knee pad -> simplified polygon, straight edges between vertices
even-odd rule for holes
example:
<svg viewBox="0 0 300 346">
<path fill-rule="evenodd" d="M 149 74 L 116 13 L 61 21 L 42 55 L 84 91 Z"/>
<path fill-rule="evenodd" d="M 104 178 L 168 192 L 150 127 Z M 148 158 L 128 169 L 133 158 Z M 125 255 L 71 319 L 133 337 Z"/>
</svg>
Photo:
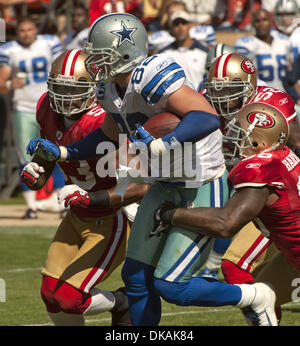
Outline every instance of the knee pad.
<svg viewBox="0 0 300 346">
<path fill-rule="evenodd" d="M 62 311 L 66 313 L 77 314 L 83 314 L 86 309 L 88 308 L 91 303 L 91 293 L 85 293 L 77 289 L 69 284 L 65 282 L 61 282 L 61 283 L 54 293 L 54 298 L 57 303 Z"/>
<path fill-rule="evenodd" d="M 254 281 L 254 279 L 252 275 L 248 272 L 242 269 L 233 263 L 227 260 L 222 260 L 221 268 L 226 282 L 231 284 L 235 284 L 250 283 Z"/>
<path fill-rule="evenodd" d="M 60 311 L 61 311 L 54 297 L 54 293 L 58 280 L 49 276 L 43 276 L 41 288 L 41 296 L 46 306 L 47 311 L 51 313 L 56 313 Z"/>
</svg>

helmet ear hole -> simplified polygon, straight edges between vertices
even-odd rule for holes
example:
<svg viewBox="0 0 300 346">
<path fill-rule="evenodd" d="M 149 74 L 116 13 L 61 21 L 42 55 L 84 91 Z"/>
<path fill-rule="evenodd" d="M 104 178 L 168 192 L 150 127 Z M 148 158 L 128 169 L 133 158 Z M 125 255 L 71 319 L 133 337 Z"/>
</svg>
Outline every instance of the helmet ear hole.
<svg viewBox="0 0 300 346">
<path fill-rule="evenodd" d="M 124 61 L 125 60 L 128 60 L 130 58 L 129 55 L 128 56 L 127 54 L 123 56 Z"/>
<path fill-rule="evenodd" d="M 252 146 L 256 148 L 257 146 L 258 148 L 258 143 L 256 142 L 252 142 Z"/>
</svg>

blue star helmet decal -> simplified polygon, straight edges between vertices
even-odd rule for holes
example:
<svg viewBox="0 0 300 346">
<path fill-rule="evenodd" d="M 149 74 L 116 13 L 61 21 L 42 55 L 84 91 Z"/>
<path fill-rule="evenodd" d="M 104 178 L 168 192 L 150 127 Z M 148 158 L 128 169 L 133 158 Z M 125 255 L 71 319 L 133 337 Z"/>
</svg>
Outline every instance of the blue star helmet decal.
<svg viewBox="0 0 300 346">
<path fill-rule="evenodd" d="M 116 47 L 120 47 L 122 44 L 122 43 L 127 41 L 128 42 L 134 45 L 135 45 L 132 35 L 137 29 L 138 28 L 127 28 L 124 22 L 123 21 L 121 22 L 122 28 L 119 30 L 109 31 L 113 34 L 118 36 L 118 46 Z"/>
</svg>

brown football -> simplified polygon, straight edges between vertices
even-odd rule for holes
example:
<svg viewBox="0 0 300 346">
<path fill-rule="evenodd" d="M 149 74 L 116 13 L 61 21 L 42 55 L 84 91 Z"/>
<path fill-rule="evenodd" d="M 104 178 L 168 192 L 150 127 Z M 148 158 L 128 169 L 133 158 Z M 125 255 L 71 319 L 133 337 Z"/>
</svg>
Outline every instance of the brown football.
<svg viewBox="0 0 300 346">
<path fill-rule="evenodd" d="M 168 112 L 162 112 L 164 113 L 160 113 L 153 116 L 143 124 L 143 126 L 148 132 L 150 134 L 155 138 L 160 138 L 174 130 L 174 129 L 178 124 L 180 122 L 180 118 L 173 114 Z"/>
</svg>

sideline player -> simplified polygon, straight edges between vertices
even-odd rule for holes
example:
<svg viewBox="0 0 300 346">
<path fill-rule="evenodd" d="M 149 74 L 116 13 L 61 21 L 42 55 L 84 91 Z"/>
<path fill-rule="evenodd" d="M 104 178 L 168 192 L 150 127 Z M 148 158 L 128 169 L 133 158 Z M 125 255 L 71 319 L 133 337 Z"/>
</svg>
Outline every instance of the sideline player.
<svg viewBox="0 0 300 346">
<path fill-rule="evenodd" d="M 112 325 L 129 325 L 129 320 L 127 298 L 122 288 L 114 292 L 103 291 L 95 286 L 108 278 L 117 267 L 124 261 L 129 231 L 126 216 L 119 207 L 141 199 L 146 190 L 146 186 L 130 186 L 121 203 L 120 196 L 113 193 L 116 183 L 115 178 L 99 178 L 96 172 L 97 160 L 82 160 L 75 162 L 60 162 L 59 164 L 66 177 L 66 185 L 60 193 L 60 197 L 65 194 L 73 194 L 80 187 L 101 198 L 102 204 L 98 207 L 93 206 L 90 201 L 86 201 L 86 205 L 74 203 L 60 225 L 49 249 L 45 266 L 42 272 L 43 276 L 41 290 L 41 294 L 49 315 L 55 325 L 84 325 L 84 316 L 107 311 L 112 312 Z M 41 96 L 37 108 L 37 120 L 41 129 L 41 135 L 61 145 L 65 145 L 81 139 L 95 129 L 100 128 L 105 118 L 105 112 L 96 101 L 96 86 L 86 71 L 85 62 L 87 55 L 77 48 L 61 54 L 53 63 L 48 80 L 48 93 Z M 22 178 L 29 187 L 34 189 L 42 172 L 48 167 L 47 177 L 52 173 L 48 163 L 43 168 L 43 161 L 38 161 L 34 159 L 24 167 Z M 89 203 L 90 208 L 86 208 Z"/>
<path fill-rule="evenodd" d="M 259 77 L 262 80 L 269 86 L 279 89 L 284 90 L 282 82 L 286 75 L 286 71 L 293 61 L 292 51 L 292 47 L 288 37 L 277 30 L 271 30 L 273 24 L 271 14 L 264 9 L 258 9 L 253 15 L 252 21 L 255 32 L 255 36 L 243 36 L 236 41 L 234 45 L 238 52 L 250 58 L 256 65 Z"/>
<path fill-rule="evenodd" d="M 30 157 L 26 152 L 26 146 L 29 140 L 39 135 L 39 128 L 35 116 L 35 110 L 38 99 L 47 89 L 46 81 L 51 64 L 54 60 L 62 51 L 62 47 L 58 37 L 50 35 L 38 35 L 38 29 L 32 18 L 26 16 L 18 19 L 16 31 L 17 36 L 15 40 L 4 43 L 0 48 L 0 93 L 6 94 L 13 91 L 13 97 L 12 104 L 13 108 L 12 117 L 13 133 L 14 141 L 20 164 L 20 172 L 28 161 L 30 161 Z M 36 199 L 36 192 L 30 190 L 21 182 L 21 191 L 27 206 L 23 219 L 34 219 L 38 217 L 38 202 Z M 64 181 L 63 174 L 56 167 L 54 175 L 54 186 L 56 190 L 64 186 Z M 57 211 L 58 208 L 57 199 L 52 204 L 50 199 L 44 199 L 45 204 Z"/>
<path fill-rule="evenodd" d="M 147 33 L 141 22 L 130 14 L 109 14 L 99 18 L 91 28 L 86 49 L 92 54 L 86 61 L 93 79 L 103 81 L 98 94 L 99 101 L 108 113 L 100 130 L 96 130 L 79 143 L 59 147 L 46 140 L 34 139 L 28 145 L 29 152 L 37 151 L 49 159 L 69 160 L 95 156 L 97 143 L 103 139 L 117 141 L 117 134 L 110 130 L 112 124 L 118 123 L 121 131 L 132 135 L 135 131 L 148 147 L 152 156 L 167 153 L 170 144 L 177 148 L 189 141 L 193 143 L 196 153 L 195 162 L 201 174 L 188 178 L 184 176 L 171 179 L 163 177 L 151 186 L 141 203 L 132 227 L 122 277 L 125 282 L 133 325 L 158 325 L 161 315 L 161 304 L 160 297 L 154 286 L 154 277 L 171 287 L 177 304 L 210 305 L 226 305 L 251 306 L 258 313 L 262 312 L 260 322 L 267 325 L 269 322 L 264 311 L 267 304 L 273 304 L 266 296 L 270 290 L 266 284 L 234 286 L 217 281 L 212 282 L 208 279 L 191 277 L 205 261 L 213 242 L 213 238 L 198 236 L 182 228 L 174 227 L 168 236 L 149 238 L 153 223 L 153 212 L 166 198 L 180 206 L 190 207 L 220 205 L 227 197 L 226 177 L 222 149 L 222 136 L 219 130 L 219 119 L 204 97 L 190 87 L 183 70 L 172 58 L 162 54 L 148 57 L 146 43 Z M 165 111 L 172 112 L 181 118 L 179 125 L 170 133 L 156 140 L 140 126 L 150 117 Z M 192 155 L 186 161 L 191 164 Z"/>
<path fill-rule="evenodd" d="M 288 137 L 288 124 L 284 115 L 272 106 L 262 103 L 250 103 L 242 108 L 228 126 L 231 131 L 232 141 L 236 148 L 238 153 L 242 159 L 231 171 L 228 178 L 236 191 L 232 197 L 228 200 L 223 208 L 196 208 L 192 209 L 178 208 L 168 202 L 163 203 L 154 214 L 155 221 L 154 234 L 160 228 L 174 226 L 185 227 L 199 234 L 216 237 L 232 237 L 245 225 L 251 221 L 258 223 L 265 233 L 269 235 L 283 255 L 288 259 L 299 272 L 300 268 L 299 238 L 300 230 L 300 212 L 299 189 L 300 159 L 285 145 Z M 167 295 L 162 298 L 172 302 L 173 298 Z M 156 286 L 160 285 L 159 281 Z"/>
</svg>

